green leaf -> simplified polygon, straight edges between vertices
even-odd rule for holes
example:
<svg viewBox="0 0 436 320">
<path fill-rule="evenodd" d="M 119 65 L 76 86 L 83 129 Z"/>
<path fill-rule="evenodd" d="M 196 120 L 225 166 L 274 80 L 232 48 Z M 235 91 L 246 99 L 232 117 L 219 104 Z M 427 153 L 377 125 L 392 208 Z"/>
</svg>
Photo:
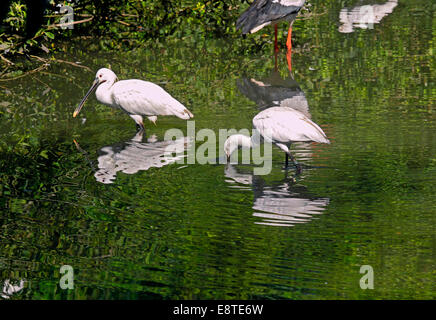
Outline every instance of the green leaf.
<svg viewBox="0 0 436 320">
<path fill-rule="evenodd" d="M 54 34 L 50 32 L 45 32 L 45 35 L 51 39 L 54 39 Z"/>
<path fill-rule="evenodd" d="M 46 159 L 48 159 L 48 151 L 46 150 L 44 150 L 40 152 L 40 156 Z"/>
</svg>

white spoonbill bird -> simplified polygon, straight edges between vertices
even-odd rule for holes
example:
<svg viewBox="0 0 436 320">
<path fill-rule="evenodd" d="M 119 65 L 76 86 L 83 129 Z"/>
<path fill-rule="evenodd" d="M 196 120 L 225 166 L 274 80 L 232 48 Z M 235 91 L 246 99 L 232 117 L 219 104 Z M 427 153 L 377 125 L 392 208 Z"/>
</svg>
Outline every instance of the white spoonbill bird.
<svg viewBox="0 0 436 320">
<path fill-rule="evenodd" d="M 301 168 L 300 164 L 295 160 L 290 151 L 290 145 L 294 142 L 314 142 L 331 144 L 321 128 L 315 123 L 302 113 L 294 109 L 286 107 L 272 107 L 258 113 L 253 119 L 253 126 L 256 132 L 262 137 L 264 141 L 274 144 L 286 153 L 286 167 L 288 167 L 288 159 L 289 157 L 299 172 Z M 240 147 L 245 148 L 251 148 L 255 146 L 256 142 L 255 135 L 251 137 L 239 134 L 236 134 L 229 137 L 224 144 L 224 150 L 228 160 L 233 152 Z"/>
<path fill-rule="evenodd" d="M 154 83 L 141 80 L 134 79 L 118 81 L 116 74 L 111 70 L 106 68 L 102 68 L 97 71 L 95 79 L 92 85 L 74 112 L 73 117 L 77 116 L 92 91 L 97 88 L 96 93 L 96 97 L 98 101 L 106 105 L 123 110 L 135 121 L 140 130 L 145 130 L 142 116 L 146 116 L 153 124 L 157 120 L 157 116 L 169 115 L 173 115 L 185 120 L 193 118 L 193 114 L 182 104 L 174 98 L 162 88 Z"/>
<path fill-rule="evenodd" d="M 242 34 L 254 33 L 268 25 L 273 24 L 275 29 L 275 51 L 278 52 L 277 39 L 277 24 L 282 21 L 288 21 L 290 24 L 287 40 L 287 47 L 290 52 L 292 45 L 291 39 L 292 37 L 292 25 L 298 13 L 305 3 L 305 0 L 255 0 L 251 5 L 238 19 L 236 23 L 237 29 L 242 29 Z"/>
</svg>

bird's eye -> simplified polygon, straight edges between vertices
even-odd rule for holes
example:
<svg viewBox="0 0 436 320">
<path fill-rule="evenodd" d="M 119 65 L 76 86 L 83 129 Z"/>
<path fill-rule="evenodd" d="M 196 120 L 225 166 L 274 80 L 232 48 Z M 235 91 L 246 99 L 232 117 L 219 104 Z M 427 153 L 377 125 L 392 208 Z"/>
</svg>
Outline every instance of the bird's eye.
<svg viewBox="0 0 436 320">
<path fill-rule="evenodd" d="M 101 78 L 102 76 L 100 73 L 99 77 Z"/>
</svg>

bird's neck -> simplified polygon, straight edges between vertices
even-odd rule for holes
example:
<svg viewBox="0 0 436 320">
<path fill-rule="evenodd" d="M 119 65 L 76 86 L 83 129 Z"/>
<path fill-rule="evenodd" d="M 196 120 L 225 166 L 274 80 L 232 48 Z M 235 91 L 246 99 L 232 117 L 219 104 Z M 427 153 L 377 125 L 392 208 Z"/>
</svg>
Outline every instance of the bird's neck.
<svg viewBox="0 0 436 320">
<path fill-rule="evenodd" d="M 115 82 L 109 81 L 107 81 L 99 85 L 96 91 L 96 97 L 98 101 L 104 104 L 111 106 L 113 105 L 112 93 L 111 90 L 114 83 Z"/>
<path fill-rule="evenodd" d="M 248 148 L 252 148 L 253 146 L 252 138 L 250 137 L 246 137 L 242 139 L 242 147 Z"/>
</svg>

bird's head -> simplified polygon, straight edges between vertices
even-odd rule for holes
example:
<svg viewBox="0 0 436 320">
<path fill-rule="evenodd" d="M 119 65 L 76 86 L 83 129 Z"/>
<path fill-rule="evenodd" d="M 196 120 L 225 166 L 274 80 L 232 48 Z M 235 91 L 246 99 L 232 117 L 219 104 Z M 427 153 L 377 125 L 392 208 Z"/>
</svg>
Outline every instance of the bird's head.
<svg viewBox="0 0 436 320">
<path fill-rule="evenodd" d="M 82 100 L 79 105 L 75 110 L 72 117 L 76 117 L 80 111 L 90 94 L 101 84 L 106 82 L 109 83 L 114 83 L 117 79 L 117 77 L 113 71 L 109 69 L 105 68 L 100 68 L 97 72 L 94 80 L 91 87 L 86 94 Z"/>
<path fill-rule="evenodd" d="M 230 161 L 230 157 L 232 153 L 236 150 L 241 147 L 246 148 L 251 148 L 252 146 L 251 138 L 245 135 L 239 134 L 236 134 L 232 135 L 225 141 L 224 146 L 224 151 L 226 155 L 227 161 Z"/>
<path fill-rule="evenodd" d="M 117 80 L 117 76 L 116 75 L 112 70 L 106 68 L 102 68 L 98 70 L 96 74 L 95 81 L 99 84 L 106 82 L 110 82 L 112 83 L 116 81 Z"/>
</svg>

